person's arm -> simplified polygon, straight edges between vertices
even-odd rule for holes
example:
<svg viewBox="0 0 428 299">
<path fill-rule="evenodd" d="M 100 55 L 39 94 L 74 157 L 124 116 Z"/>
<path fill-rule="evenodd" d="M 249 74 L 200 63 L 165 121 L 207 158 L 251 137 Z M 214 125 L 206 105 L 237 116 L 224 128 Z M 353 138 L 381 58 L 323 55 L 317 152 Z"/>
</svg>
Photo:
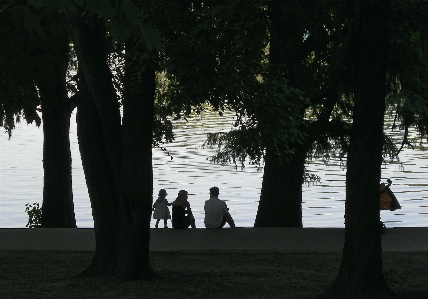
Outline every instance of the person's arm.
<svg viewBox="0 0 428 299">
<path fill-rule="evenodd" d="M 228 211 L 225 215 L 226 219 L 226 221 L 229 225 L 231 228 L 235 228 L 235 224 L 233 219 L 229 212 Z"/>
<path fill-rule="evenodd" d="M 235 228 L 235 224 L 233 219 L 229 212 L 229 210 L 226 203 L 223 200 L 224 206 L 224 215 L 226 219 L 226 221 L 229 225 L 231 228 Z"/>
<path fill-rule="evenodd" d="M 190 205 L 189 201 L 188 203 L 187 201 L 184 205 L 185 208 L 188 215 L 192 217 L 193 217 L 192 211 Z"/>
</svg>

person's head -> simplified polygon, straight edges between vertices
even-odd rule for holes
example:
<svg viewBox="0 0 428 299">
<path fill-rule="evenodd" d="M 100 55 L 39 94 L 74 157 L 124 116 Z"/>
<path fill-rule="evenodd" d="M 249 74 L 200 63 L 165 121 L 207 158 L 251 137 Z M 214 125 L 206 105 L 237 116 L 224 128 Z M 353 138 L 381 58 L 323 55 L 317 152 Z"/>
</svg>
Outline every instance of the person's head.
<svg viewBox="0 0 428 299">
<path fill-rule="evenodd" d="M 158 195 L 160 197 L 166 197 L 168 195 L 165 189 L 160 189 Z"/>
<path fill-rule="evenodd" d="M 217 187 L 212 187 L 209 189 L 210 193 L 210 197 L 218 197 L 219 193 L 219 188 Z"/>
<path fill-rule="evenodd" d="M 186 199 L 188 196 L 188 192 L 185 190 L 180 190 L 178 193 L 178 198 L 181 199 Z"/>
</svg>

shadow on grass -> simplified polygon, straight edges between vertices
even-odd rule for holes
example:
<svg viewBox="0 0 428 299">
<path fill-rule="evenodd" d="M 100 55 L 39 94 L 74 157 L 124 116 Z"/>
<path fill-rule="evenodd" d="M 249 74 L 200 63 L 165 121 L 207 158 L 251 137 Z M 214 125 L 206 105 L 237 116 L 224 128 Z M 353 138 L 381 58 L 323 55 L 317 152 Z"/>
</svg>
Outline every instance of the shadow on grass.
<svg viewBox="0 0 428 299">
<path fill-rule="evenodd" d="M 338 272 L 341 257 L 341 253 L 151 253 L 151 265 L 160 278 L 148 281 L 116 281 L 99 278 L 76 277 L 91 261 L 93 252 L 0 252 L 0 298 L 160 298 L 315 298 L 329 287 Z M 383 258 L 385 277 L 389 286 L 396 292 L 398 298 L 428 298 L 428 292 L 426 284 L 428 273 L 427 265 L 428 253 L 387 253 Z"/>
</svg>

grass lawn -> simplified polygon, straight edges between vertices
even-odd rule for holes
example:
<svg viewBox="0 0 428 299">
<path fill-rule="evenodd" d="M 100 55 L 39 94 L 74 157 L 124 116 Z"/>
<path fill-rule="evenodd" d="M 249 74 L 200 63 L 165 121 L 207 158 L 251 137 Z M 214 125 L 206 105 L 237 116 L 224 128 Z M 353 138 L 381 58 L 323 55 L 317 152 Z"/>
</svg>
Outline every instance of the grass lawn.
<svg viewBox="0 0 428 299">
<path fill-rule="evenodd" d="M 315 298 L 331 284 L 338 272 L 341 257 L 339 253 L 218 253 L 151 253 L 152 268 L 160 275 L 159 279 L 148 281 L 115 281 L 98 278 L 89 278 L 75 277 L 90 263 L 93 252 L 0 252 L 0 299 L 15 298 L 62 298 L 105 298 L 109 299 L 130 298 L 250 298 Z M 398 294 L 396 298 L 428 298 L 428 253 L 384 253 L 383 258 L 385 276 L 389 287 Z"/>
</svg>

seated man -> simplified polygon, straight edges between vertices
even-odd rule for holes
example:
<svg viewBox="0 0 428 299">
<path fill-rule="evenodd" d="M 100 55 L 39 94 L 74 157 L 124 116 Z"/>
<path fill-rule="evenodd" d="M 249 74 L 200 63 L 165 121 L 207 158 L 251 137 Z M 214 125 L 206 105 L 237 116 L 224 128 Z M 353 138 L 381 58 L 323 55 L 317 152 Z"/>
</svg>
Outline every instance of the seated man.
<svg viewBox="0 0 428 299">
<path fill-rule="evenodd" d="M 204 209 L 205 211 L 205 217 L 204 222 L 206 228 L 223 228 L 226 222 L 228 223 L 231 228 L 235 228 L 235 224 L 228 210 L 226 203 L 218 198 L 219 192 L 219 187 L 211 187 L 210 190 L 210 199 L 205 201 Z"/>
</svg>

